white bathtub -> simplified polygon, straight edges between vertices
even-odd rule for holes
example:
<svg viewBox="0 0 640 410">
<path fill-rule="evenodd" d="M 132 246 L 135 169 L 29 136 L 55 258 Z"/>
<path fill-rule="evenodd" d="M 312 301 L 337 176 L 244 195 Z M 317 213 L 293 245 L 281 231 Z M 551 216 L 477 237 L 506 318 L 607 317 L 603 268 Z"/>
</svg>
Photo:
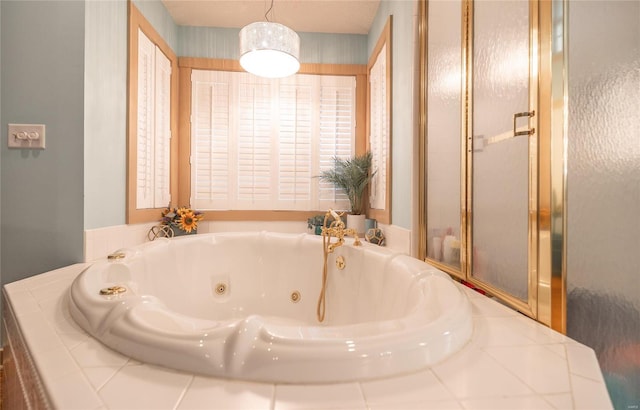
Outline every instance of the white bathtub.
<svg viewBox="0 0 640 410">
<path fill-rule="evenodd" d="M 106 345 L 137 360 L 204 375 L 274 383 L 328 383 L 386 377 L 422 369 L 454 353 L 468 341 L 473 330 L 469 301 L 447 275 L 419 260 L 368 244 L 354 248 L 350 242 L 330 253 L 325 322 L 319 323 L 316 318 L 316 305 L 321 285 L 322 259 L 321 236 L 261 233 L 202 234 L 174 239 L 161 239 L 123 251 L 125 257 L 116 261 L 104 259 L 93 264 L 77 277 L 70 290 L 70 310 L 73 318 L 82 328 Z M 126 288 L 126 292 L 113 296 L 100 296 L 100 290 L 116 285 Z M 338 256 L 344 256 L 346 267 L 338 271 L 335 262 Z"/>
</svg>

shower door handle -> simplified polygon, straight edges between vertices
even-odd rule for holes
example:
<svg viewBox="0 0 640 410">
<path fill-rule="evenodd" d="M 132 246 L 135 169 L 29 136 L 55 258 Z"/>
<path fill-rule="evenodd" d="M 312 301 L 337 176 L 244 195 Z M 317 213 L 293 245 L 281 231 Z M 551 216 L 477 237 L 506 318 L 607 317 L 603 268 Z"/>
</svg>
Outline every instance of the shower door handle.
<svg viewBox="0 0 640 410">
<path fill-rule="evenodd" d="M 528 130 L 522 131 L 517 131 L 517 125 L 516 127 L 517 118 L 522 117 L 533 117 L 535 114 L 535 110 L 528 112 L 522 112 L 514 114 L 513 119 L 513 136 L 531 135 L 535 133 L 535 128 L 532 128 Z"/>
</svg>

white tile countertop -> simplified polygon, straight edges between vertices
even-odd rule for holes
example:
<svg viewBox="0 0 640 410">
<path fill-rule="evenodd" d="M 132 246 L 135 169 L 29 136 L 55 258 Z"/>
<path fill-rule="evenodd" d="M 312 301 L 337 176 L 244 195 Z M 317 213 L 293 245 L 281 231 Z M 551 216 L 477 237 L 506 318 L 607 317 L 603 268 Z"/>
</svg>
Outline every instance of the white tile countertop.
<svg viewBox="0 0 640 410">
<path fill-rule="evenodd" d="M 428 369 L 394 378 L 348 383 L 316 385 L 292 385 L 255 383 L 199 376 L 141 363 L 113 351 L 89 336 L 71 319 L 67 306 L 68 287 L 87 264 L 77 264 L 5 285 L 6 302 L 10 305 L 52 405 L 58 409 L 337 409 L 611 409 L 611 403 L 593 350 L 461 285 L 471 301 L 474 318 L 474 333 L 471 340 L 460 352 Z"/>
</svg>

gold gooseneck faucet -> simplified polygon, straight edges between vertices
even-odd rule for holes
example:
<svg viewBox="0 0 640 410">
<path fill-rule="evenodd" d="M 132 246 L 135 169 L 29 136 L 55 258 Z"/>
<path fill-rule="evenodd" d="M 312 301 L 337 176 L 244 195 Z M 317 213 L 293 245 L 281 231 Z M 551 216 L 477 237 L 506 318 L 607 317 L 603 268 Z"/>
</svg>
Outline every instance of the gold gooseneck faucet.
<svg viewBox="0 0 640 410">
<path fill-rule="evenodd" d="M 323 263 L 322 282 L 322 286 L 317 305 L 317 318 L 319 322 L 323 322 L 325 317 L 325 305 L 328 265 L 328 255 L 334 251 L 338 247 L 343 245 L 345 236 L 354 236 L 354 246 L 362 246 L 356 231 L 351 228 L 346 228 L 344 223 L 341 218 L 345 212 L 339 214 L 330 208 L 325 214 L 322 230 L 323 246 L 323 255 L 324 259 Z M 327 227 L 327 222 L 331 216 L 333 220 Z M 331 242 L 332 237 L 338 238 L 335 242 Z"/>
</svg>

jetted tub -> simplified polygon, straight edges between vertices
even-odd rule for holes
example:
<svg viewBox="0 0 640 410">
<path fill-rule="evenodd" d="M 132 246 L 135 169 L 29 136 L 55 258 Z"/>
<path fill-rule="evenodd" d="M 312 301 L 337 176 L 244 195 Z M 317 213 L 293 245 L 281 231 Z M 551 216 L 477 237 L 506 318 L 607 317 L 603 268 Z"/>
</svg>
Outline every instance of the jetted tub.
<svg viewBox="0 0 640 410">
<path fill-rule="evenodd" d="M 456 352 L 468 341 L 472 332 L 470 306 L 466 297 L 446 274 L 419 260 L 366 243 L 361 247 L 354 247 L 351 240 L 329 255 L 325 321 L 320 324 L 316 317 L 316 306 L 321 286 L 323 255 L 321 237 L 305 234 L 283 234 L 260 232 L 206 234 L 170 239 L 161 239 L 120 252 L 119 259 L 106 259 L 95 262 L 77 277 L 70 289 L 70 309 L 72 317 L 85 330 L 106 345 L 137 360 L 204 375 L 274 383 L 330 383 L 385 377 L 415 371 L 429 366 Z M 127 291 L 114 295 L 101 295 L 101 290 L 120 286 Z M 339 271 L 335 260 L 344 257 L 345 267 Z"/>
</svg>

